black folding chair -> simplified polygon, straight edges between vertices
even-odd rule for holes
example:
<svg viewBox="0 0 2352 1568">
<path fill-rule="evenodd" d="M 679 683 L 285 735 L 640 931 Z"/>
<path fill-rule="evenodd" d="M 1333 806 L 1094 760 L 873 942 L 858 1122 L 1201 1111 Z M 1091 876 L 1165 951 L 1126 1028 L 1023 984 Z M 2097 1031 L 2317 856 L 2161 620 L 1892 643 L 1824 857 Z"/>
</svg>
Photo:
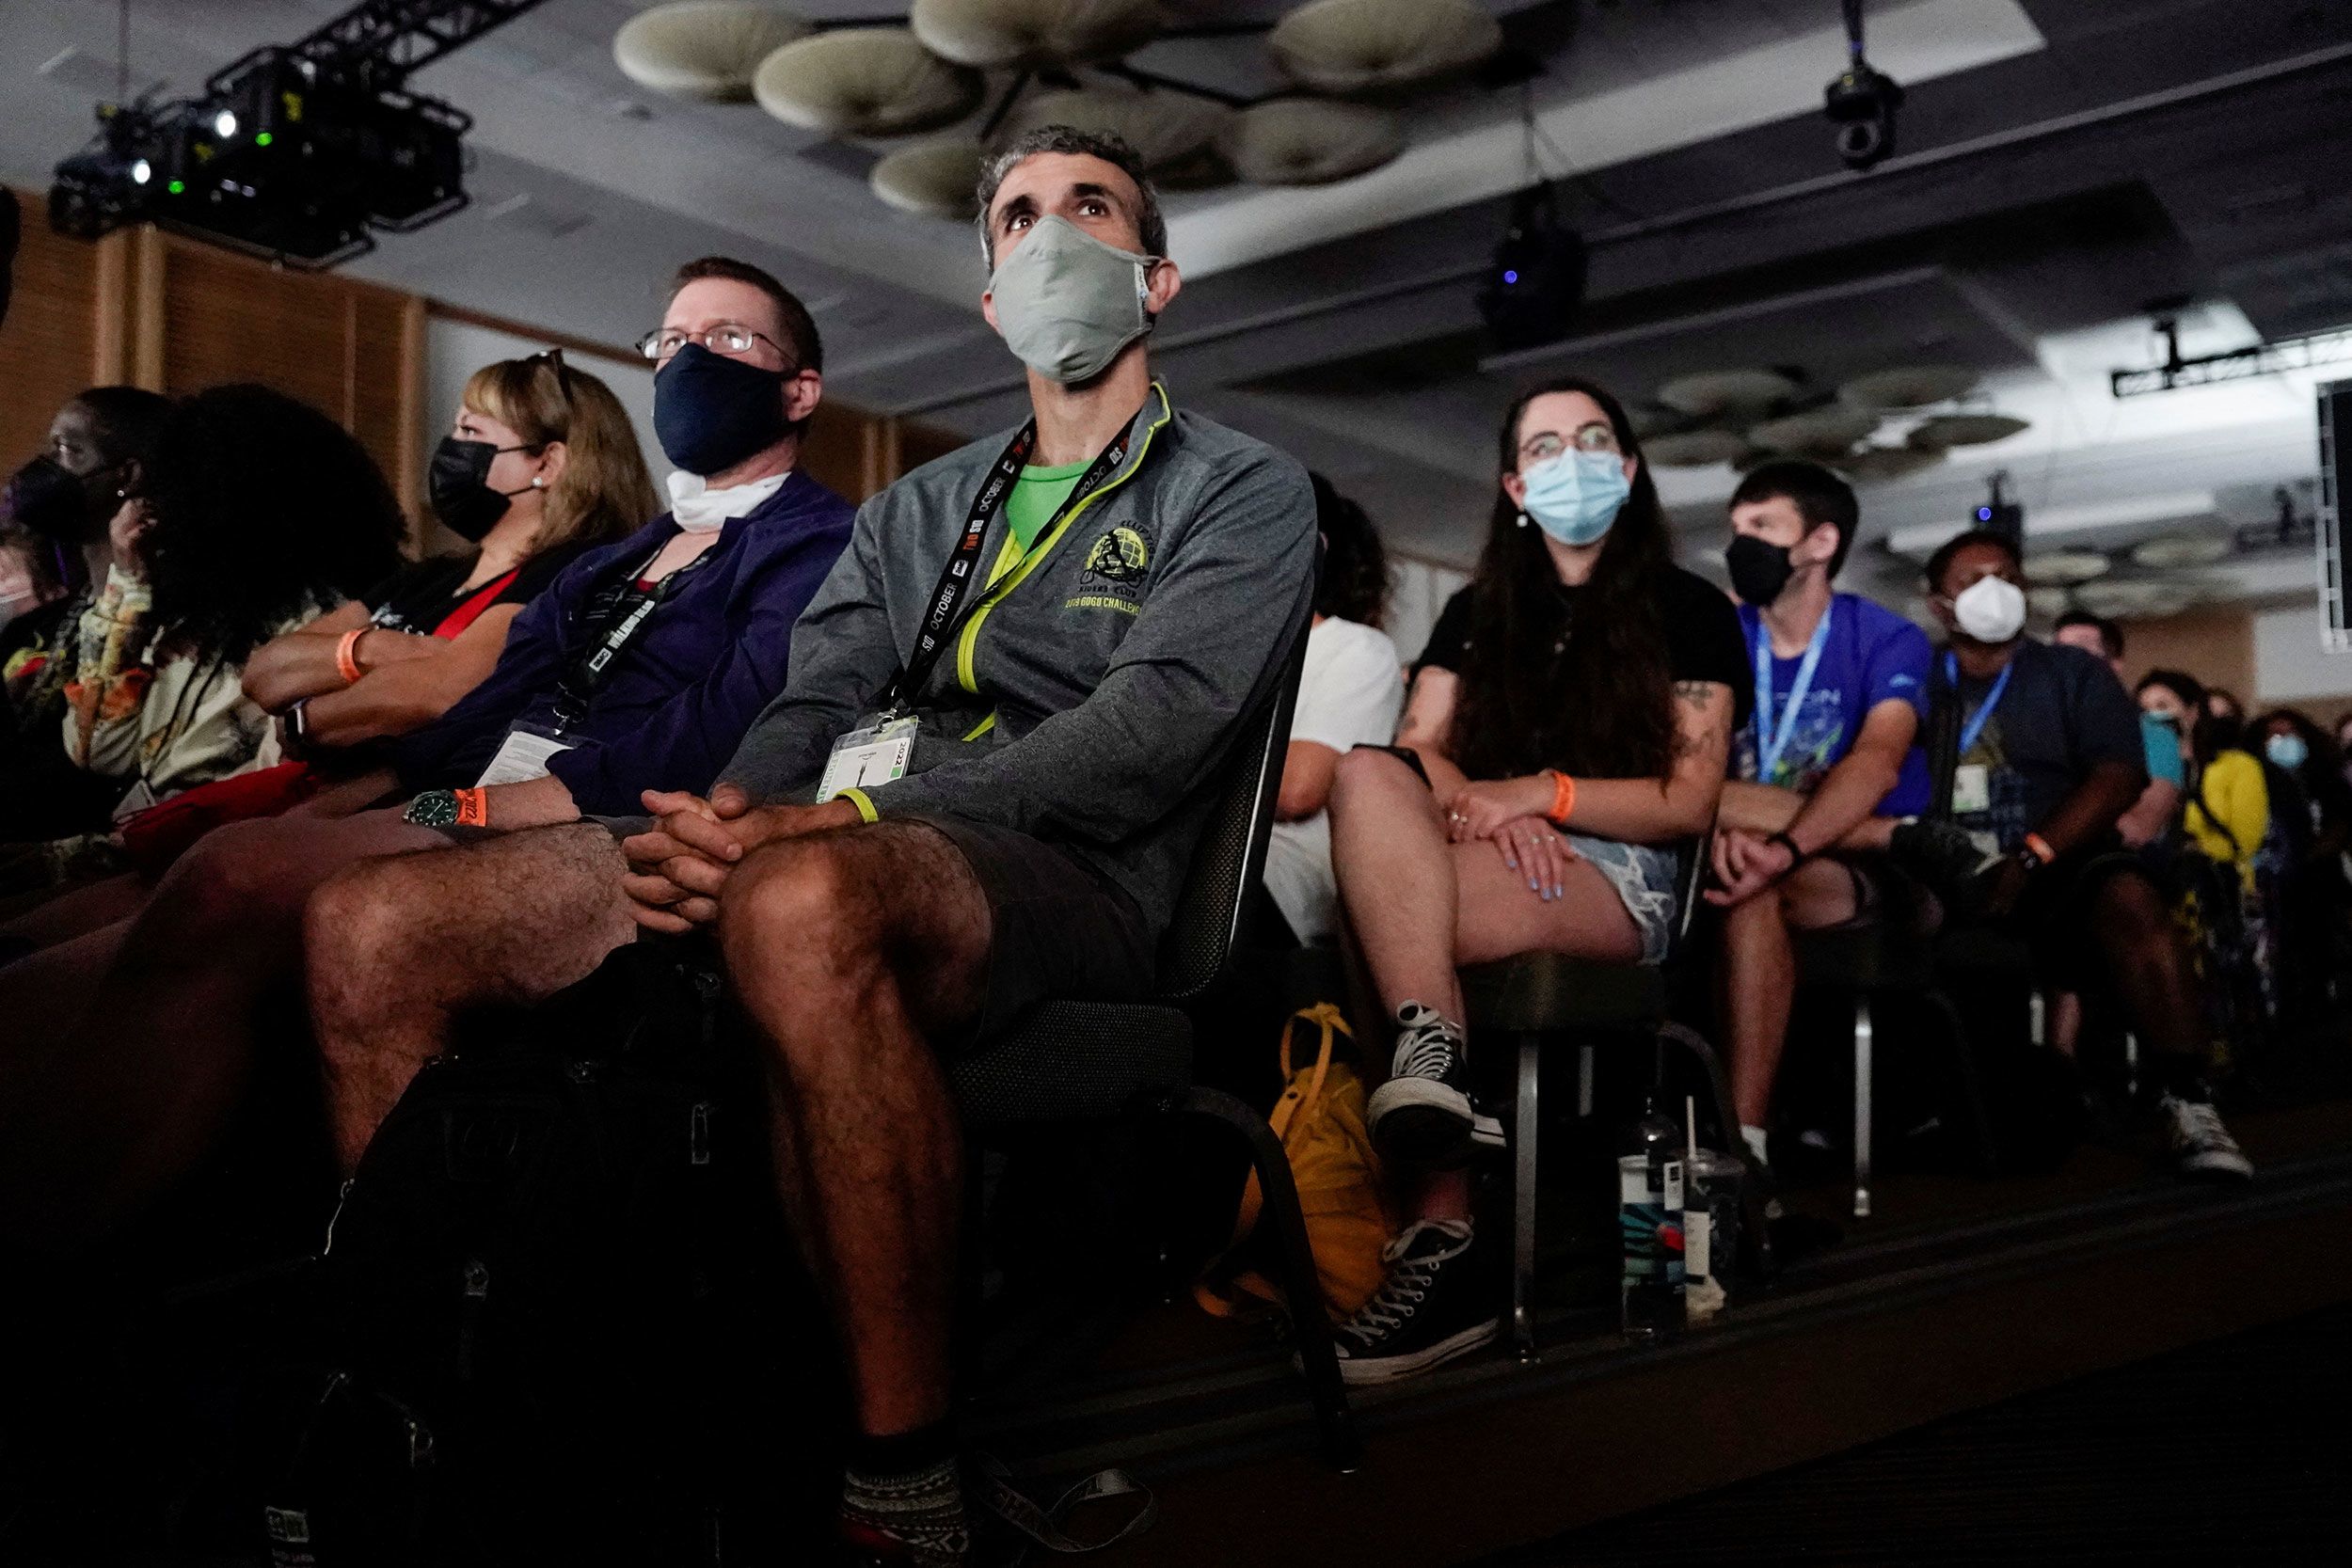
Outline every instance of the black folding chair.
<svg viewBox="0 0 2352 1568">
<path fill-rule="evenodd" d="M 1217 986 L 1242 936 L 1263 869 L 1306 645 L 1303 630 L 1290 654 L 1284 677 L 1236 743 L 1217 786 L 1217 797 L 1160 954 L 1155 994 L 1142 1003 L 1049 1000 L 1027 1012 L 1010 1029 L 950 1067 L 950 1084 L 967 1132 L 976 1142 L 1002 1130 L 1123 1115 L 1204 1117 L 1230 1128 L 1245 1141 L 1262 1190 L 1294 1333 L 1327 1458 L 1343 1471 L 1355 1468 L 1359 1453 L 1302 1213 L 1283 1148 L 1264 1117 L 1229 1094 L 1194 1084 L 1194 1006 Z"/>
<path fill-rule="evenodd" d="M 1595 1038 L 1674 1045 L 1695 1062 L 1704 1076 L 1727 1153 L 1748 1163 L 1721 1062 L 1705 1037 L 1670 1018 L 1673 974 L 1684 958 L 1706 860 L 1704 836 L 1681 847 L 1678 881 L 1679 911 L 1667 956 L 1661 965 L 1611 964 L 1552 953 L 1532 953 L 1461 970 L 1470 1028 L 1476 1039 L 1507 1038 L 1517 1047 L 1517 1078 L 1510 1144 L 1514 1162 L 1513 1206 L 1512 1336 L 1520 1359 L 1532 1359 L 1535 1347 L 1533 1300 L 1535 1249 L 1539 1065 L 1548 1042 L 1574 1037 L 1582 1043 L 1581 1077 L 1588 1105 Z M 1743 1226 L 1760 1268 L 1770 1267 L 1770 1240 L 1763 1224 L 1762 1194 L 1752 1170 L 1743 1186 Z"/>
</svg>

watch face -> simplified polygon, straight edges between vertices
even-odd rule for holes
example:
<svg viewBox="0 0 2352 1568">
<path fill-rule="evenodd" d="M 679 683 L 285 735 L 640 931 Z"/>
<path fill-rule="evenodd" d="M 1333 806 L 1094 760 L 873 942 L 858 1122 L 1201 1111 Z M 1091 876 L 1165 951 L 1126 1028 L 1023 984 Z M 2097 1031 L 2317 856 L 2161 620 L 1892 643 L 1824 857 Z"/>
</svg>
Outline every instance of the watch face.
<svg viewBox="0 0 2352 1568">
<path fill-rule="evenodd" d="M 404 814 L 404 819 L 412 824 L 432 828 L 443 828 L 455 825 L 458 818 L 458 805 L 453 791 L 443 789 L 424 793 L 414 798 Z"/>
</svg>

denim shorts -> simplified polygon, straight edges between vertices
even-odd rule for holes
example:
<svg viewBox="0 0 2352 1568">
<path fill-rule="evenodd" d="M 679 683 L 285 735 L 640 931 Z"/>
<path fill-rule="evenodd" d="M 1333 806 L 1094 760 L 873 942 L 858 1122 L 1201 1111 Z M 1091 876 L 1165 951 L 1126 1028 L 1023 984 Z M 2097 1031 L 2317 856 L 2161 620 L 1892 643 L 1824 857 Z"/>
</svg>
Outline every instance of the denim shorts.
<svg viewBox="0 0 2352 1568">
<path fill-rule="evenodd" d="M 1673 850 L 1654 846 L 1635 845 L 1570 832 L 1563 834 L 1573 850 L 1598 870 L 1615 890 L 1640 935 L 1642 964 L 1658 964 L 1665 958 L 1677 919 L 1678 857 Z"/>
</svg>

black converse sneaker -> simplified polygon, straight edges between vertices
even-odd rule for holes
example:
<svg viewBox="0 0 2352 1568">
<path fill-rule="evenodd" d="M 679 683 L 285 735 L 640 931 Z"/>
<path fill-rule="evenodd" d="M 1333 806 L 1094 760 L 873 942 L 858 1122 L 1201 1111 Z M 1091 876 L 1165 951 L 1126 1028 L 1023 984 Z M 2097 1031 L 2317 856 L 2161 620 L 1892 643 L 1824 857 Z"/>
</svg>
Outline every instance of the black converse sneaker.
<svg viewBox="0 0 2352 1568">
<path fill-rule="evenodd" d="M 1342 1376 L 1350 1384 L 1379 1383 L 1416 1374 L 1492 1340 L 1500 1323 L 1474 1267 L 1471 1226 L 1469 1222 L 1428 1220 L 1413 1223 L 1383 1251 L 1390 1270 L 1379 1291 L 1352 1317 L 1334 1330 Z"/>
<path fill-rule="evenodd" d="M 2178 1172 L 2185 1178 L 2227 1181 L 2249 1180 L 2254 1169 L 2209 1101 L 2167 1094 L 2158 1101 L 2158 1111 L 2163 1119 L 2166 1142 Z"/>
<path fill-rule="evenodd" d="M 1989 854 L 1968 832 L 1950 821 L 1911 817 L 1899 823 L 1889 837 L 1889 856 L 1914 874 L 1956 915 L 1972 911 L 1979 895 L 1977 879 L 2000 860 L 1996 852 Z"/>
<path fill-rule="evenodd" d="M 1502 1138 L 1499 1119 L 1477 1110 L 1469 1093 L 1467 1065 L 1460 1028 L 1417 1002 L 1406 1002 L 1397 1009 L 1399 1031 L 1390 1078 L 1372 1093 L 1367 1108 L 1368 1128 L 1384 1159 L 1409 1165 L 1449 1167 L 1466 1162 L 1475 1142 L 1500 1148 Z"/>
</svg>

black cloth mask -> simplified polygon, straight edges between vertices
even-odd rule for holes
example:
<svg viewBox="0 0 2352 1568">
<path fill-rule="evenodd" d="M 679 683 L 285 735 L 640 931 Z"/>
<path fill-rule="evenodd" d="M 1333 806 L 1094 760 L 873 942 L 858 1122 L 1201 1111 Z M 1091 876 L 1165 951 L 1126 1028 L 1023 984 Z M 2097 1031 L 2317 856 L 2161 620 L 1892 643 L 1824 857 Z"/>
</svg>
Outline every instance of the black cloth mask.
<svg viewBox="0 0 2352 1568">
<path fill-rule="evenodd" d="M 490 443 L 446 436 L 437 445 L 428 471 L 428 498 L 432 510 L 443 525 L 469 543 L 479 543 L 507 513 L 514 492 L 501 492 L 488 484 L 486 476 L 497 456 L 506 451 L 528 451 L 531 447 L 499 448 Z"/>
<path fill-rule="evenodd" d="M 1734 537 L 1724 554 L 1732 588 L 1744 604 L 1759 608 L 1775 601 L 1792 576 L 1791 546 L 1776 546 L 1752 534 Z"/>
<path fill-rule="evenodd" d="M 44 454 L 31 459 L 11 477 L 7 487 L 7 513 L 27 530 L 58 543 L 76 546 L 97 537 L 107 515 L 100 504 L 104 496 L 96 482 L 105 468 L 87 475 L 77 475 Z"/>
<path fill-rule="evenodd" d="M 787 436 L 791 427 L 784 416 L 780 386 L 797 371 L 774 372 L 713 353 L 699 343 L 688 342 L 656 374 L 653 420 L 658 438 L 668 460 L 690 474 L 706 477 L 724 471 Z"/>
</svg>

